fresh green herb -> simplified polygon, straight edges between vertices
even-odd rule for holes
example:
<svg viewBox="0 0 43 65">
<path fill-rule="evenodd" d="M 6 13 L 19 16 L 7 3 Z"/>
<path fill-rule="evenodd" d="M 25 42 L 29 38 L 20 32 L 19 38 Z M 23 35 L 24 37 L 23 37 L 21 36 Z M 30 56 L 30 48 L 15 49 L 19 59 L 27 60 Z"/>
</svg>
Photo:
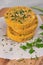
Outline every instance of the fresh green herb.
<svg viewBox="0 0 43 65">
<path fill-rule="evenodd" d="M 30 7 L 32 8 L 40 11 L 43 12 L 43 8 L 40 8 L 36 6 L 32 6 L 34 7 Z"/>
<path fill-rule="evenodd" d="M 10 19 L 13 20 L 15 20 L 15 18 Z"/>
<path fill-rule="evenodd" d="M 38 14 L 42 16 L 43 16 L 43 14 Z"/>
<path fill-rule="evenodd" d="M 22 48 L 24 50 L 26 50 L 28 48 L 24 45 L 19 47 Z"/>
<path fill-rule="evenodd" d="M 10 19 L 12 20 L 16 20 L 16 16 L 15 16 Z"/>
<path fill-rule="evenodd" d="M 43 29 L 43 24 L 39 27 L 42 29 Z"/>
<path fill-rule="evenodd" d="M 41 48 L 43 48 L 43 42 L 41 38 L 38 38 L 36 39 L 32 42 L 31 43 L 27 42 L 26 45 L 21 45 L 20 48 L 22 48 L 24 50 L 29 49 L 29 53 L 31 54 L 36 51 L 32 48 L 34 47 Z M 43 24 L 39 27 L 42 29 L 43 29 Z M 43 32 L 39 33 L 42 35 L 43 35 Z"/>
<path fill-rule="evenodd" d="M 43 43 L 39 44 L 38 42 L 36 45 L 37 48 L 43 48 Z"/>
<path fill-rule="evenodd" d="M 22 21 L 20 20 L 17 21 L 20 22 L 22 25 Z"/>
<path fill-rule="evenodd" d="M 26 44 L 27 48 L 31 48 L 32 46 L 32 44 L 27 42 Z"/>
<path fill-rule="evenodd" d="M 32 48 L 29 50 L 30 55 L 31 54 L 36 51 Z"/>
<path fill-rule="evenodd" d="M 15 12 L 15 14 L 18 14 L 18 12 Z"/>
<path fill-rule="evenodd" d="M 11 15 L 11 17 L 14 17 L 14 15 Z"/>
<path fill-rule="evenodd" d="M 42 42 L 42 39 L 41 38 L 37 38 L 35 42 L 37 43 L 38 42 Z"/>
<path fill-rule="evenodd" d="M 43 32 L 39 33 L 42 35 L 43 35 Z"/>
<path fill-rule="evenodd" d="M 23 15 L 23 19 L 27 18 L 27 16 L 25 15 Z"/>
<path fill-rule="evenodd" d="M 31 12 L 31 9 L 29 9 L 28 12 Z"/>
<path fill-rule="evenodd" d="M 26 45 L 21 45 L 20 48 L 24 49 L 22 50 L 30 49 L 29 52 L 31 54 L 36 50 L 32 49 L 34 48 L 32 47 L 43 48 L 42 38 L 41 40 L 41 38 L 37 38 L 37 39 L 34 40 L 36 41 L 29 43 L 27 41 Z"/>
<path fill-rule="evenodd" d="M 22 14 L 23 16 L 24 12 L 21 8 L 20 13 L 21 14 Z"/>
</svg>

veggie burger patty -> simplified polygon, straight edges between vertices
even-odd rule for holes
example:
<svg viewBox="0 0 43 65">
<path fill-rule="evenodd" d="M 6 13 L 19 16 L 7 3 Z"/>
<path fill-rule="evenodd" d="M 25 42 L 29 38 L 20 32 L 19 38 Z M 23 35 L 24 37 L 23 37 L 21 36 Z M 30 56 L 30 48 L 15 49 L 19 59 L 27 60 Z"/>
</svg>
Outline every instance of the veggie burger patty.
<svg viewBox="0 0 43 65">
<path fill-rule="evenodd" d="M 8 26 L 7 29 L 7 36 L 13 40 L 14 40 L 18 42 L 22 42 L 32 38 L 38 25 L 38 20 L 36 15 L 32 10 L 32 9 L 27 7 L 21 6 L 16 6 L 18 7 L 14 7 L 7 9 L 9 10 L 5 13 L 4 18 L 5 16 L 5 20 Z M 18 35 L 13 35 L 16 33 Z"/>
</svg>

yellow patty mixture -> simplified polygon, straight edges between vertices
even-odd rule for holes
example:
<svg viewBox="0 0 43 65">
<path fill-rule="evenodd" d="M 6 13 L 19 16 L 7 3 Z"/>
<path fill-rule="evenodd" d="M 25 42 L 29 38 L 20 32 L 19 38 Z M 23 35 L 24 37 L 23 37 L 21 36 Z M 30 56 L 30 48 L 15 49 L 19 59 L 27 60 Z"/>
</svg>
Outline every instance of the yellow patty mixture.
<svg viewBox="0 0 43 65">
<path fill-rule="evenodd" d="M 18 42 L 22 42 L 32 38 L 36 29 L 38 24 L 38 20 L 36 14 L 31 10 L 33 9 L 26 7 L 22 6 L 19 6 L 10 8 L 9 9 L 5 14 L 4 17 L 5 17 L 5 21 L 6 21 L 8 27 L 7 30 L 7 36 L 13 40 L 17 41 Z M 18 35 L 13 35 L 16 33 Z M 12 32 L 13 32 L 13 33 L 12 34 Z"/>
</svg>

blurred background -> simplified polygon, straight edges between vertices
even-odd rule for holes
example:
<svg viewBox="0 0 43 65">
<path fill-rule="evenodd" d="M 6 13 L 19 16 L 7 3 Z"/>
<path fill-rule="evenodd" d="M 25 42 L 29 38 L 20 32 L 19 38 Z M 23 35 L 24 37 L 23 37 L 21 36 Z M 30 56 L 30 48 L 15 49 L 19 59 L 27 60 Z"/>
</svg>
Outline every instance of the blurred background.
<svg viewBox="0 0 43 65">
<path fill-rule="evenodd" d="M 0 0 L 0 6 L 1 8 L 11 6 L 16 6 L 20 5 L 29 6 L 38 6 L 36 5 L 41 6 L 43 7 L 43 0 Z"/>
<path fill-rule="evenodd" d="M 27 7 L 37 6 L 43 8 L 43 0 L 0 0 L 0 9 L 6 7 L 19 6 L 29 6 Z M 35 10 L 35 11 L 38 15 L 40 12 L 39 12 Z"/>
</svg>

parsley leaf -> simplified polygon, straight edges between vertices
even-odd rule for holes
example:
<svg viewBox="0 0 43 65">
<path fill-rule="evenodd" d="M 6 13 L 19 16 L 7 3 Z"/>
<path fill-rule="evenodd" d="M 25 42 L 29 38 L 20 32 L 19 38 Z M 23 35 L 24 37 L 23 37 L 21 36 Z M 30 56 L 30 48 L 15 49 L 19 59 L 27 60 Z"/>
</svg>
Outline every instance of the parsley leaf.
<svg viewBox="0 0 43 65">
<path fill-rule="evenodd" d="M 39 33 L 42 35 L 43 35 L 43 32 Z"/>
<path fill-rule="evenodd" d="M 28 48 L 24 45 L 20 46 L 20 48 L 23 48 L 21 49 L 26 50 Z"/>
<path fill-rule="evenodd" d="M 43 12 L 43 8 L 40 8 L 36 6 L 33 6 L 30 8 L 38 10 L 42 12 Z"/>
<path fill-rule="evenodd" d="M 20 13 L 22 16 L 24 13 L 24 12 L 21 8 Z"/>
<path fill-rule="evenodd" d="M 31 12 L 31 9 L 29 9 L 28 12 Z"/>
<path fill-rule="evenodd" d="M 31 48 L 32 47 L 32 43 L 28 43 L 28 41 L 26 44 L 27 48 Z"/>
<path fill-rule="evenodd" d="M 36 44 L 38 42 L 42 42 L 42 39 L 41 38 L 37 38 L 36 40 Z"/>
<path fill-rule="evenodd" d="M 30 55 L 31 54 L 36 51 L 32 48 L 29 50 Z"/>
<path fill-rule="evenodd" d="M 20 20 L 17 21 L 20 22 L 22 25 L 22 21 Z"/>
<path fill-rule="evenodd" d="M 36 47 L 41 48 L 43 48 L 43 43 L 39 44 L 40 43 L 36 44 Z"/>
<path fill-rule="evenodd" d="M 23 19 L 27 18 L 27 16 L 25 15 L 23 15 Z"/>
<path fill-rule="evenodd" d="M 22 48 L 24 50 L 29 49 L 29 53 L 32 54 L 35 50 L 34 51 L 33 47 L 42 48 L 43 48 L 43 43 L 41 38 L 38 38 L 32 42 L 31 43 L 27 42 L 26 45 L 23 45 L 19 47 Z"/>
<path fill-rule="evenodd" d="M 43 24 L 39 27 L 42 29 L 43 29 Z"/>
</svg>

